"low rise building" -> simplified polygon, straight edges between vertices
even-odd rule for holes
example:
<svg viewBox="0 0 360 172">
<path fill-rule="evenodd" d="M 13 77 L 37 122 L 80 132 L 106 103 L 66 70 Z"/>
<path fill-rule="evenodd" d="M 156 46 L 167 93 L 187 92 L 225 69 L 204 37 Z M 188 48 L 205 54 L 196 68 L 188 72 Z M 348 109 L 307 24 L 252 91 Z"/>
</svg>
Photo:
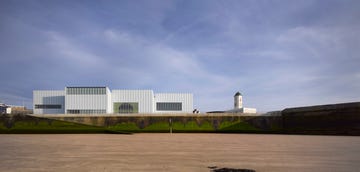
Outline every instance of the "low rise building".
<svg viewBox="0 0 360 172">
<path fill-rule="evenodd" d="M 193 110 L 193 95 L 189 93 L 155 93 L 151 90 L 111 90 L 107 87 L 67 87 L 63 90 L 35 90 L 33 93 L 33 102 L 34 114 L 113 114 L 111 113 L 119 114 L 142 113 L 191 113 Z"/>
<path fill-rule="evenodd" d="M 27 109 L 25 106 L 15 106 L 11 105 L 7 107 L 6 112 L 8 114 L 27 114 L 31 113 L 31 110 Z"/>
<path fill-rule="evenodd" d="M 2 103 L 0 103 L 0 114 L 6 114 L 6 110 L 8 106 L 6 104 Z"/>
</svg>

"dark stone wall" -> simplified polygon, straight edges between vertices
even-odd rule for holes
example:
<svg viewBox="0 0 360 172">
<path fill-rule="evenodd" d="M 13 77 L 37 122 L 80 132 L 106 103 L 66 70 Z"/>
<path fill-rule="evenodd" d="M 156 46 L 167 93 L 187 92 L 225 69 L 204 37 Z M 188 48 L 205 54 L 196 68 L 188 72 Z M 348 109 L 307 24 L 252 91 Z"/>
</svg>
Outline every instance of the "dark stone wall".
<svg viewBox="0 0 360 172">
<path fill-rule="evenodd" d="M 287 108 L 280 112 L 270 113 L 275 115 L 257 116 L 247 116 L 229 113 L 213 114 L 189 114 L 182 116 L 171 116 L 170 114 L 161 116 L 142 115 L 134 116 L 95 116 L 91 115 L 85 116 L 52 116 L 45 118 L 41 118 L 25 115 L 0 115 L 0 121 L 1 127 L 9 129 L 13 126 L 16 121 L 22 121 L 36 124 L 40 121 L 48 120 L 50 127 L 53 120 L 57 120 L 102 127 L 106 128 L 126 123 L 136 127 L 139 132 L 147 131 L 160 132 L 167 131 L 170 126 L 176 123 L 178 127 L 184 125 L 184 131 L 191 132 L 191 125 L 195 125 L 194 132 L 236 132 L 240 133 L 245 132 L 292 134 L 315 134 L 338 135 L 360 135 L 360 102 L 355 103 L 348 103 L 303 107 L 291 108 Z M 222 124 L 230 124 L 226 131 L 219 126 L 225 126 Z M 157 131 L 156 127 L 163 128 Z M 152 130 L 146 127 L 152 126 Z M 203 123 L 205 128 L 202 130 Z"/>
<path fill-rule="evenodd" d="M 138 116 L 94 116 L 74 117 L 49 117 L 49 118 L 66 121 L 80 123 L 90 125 L 101 126 L 105 127 L 114 126 L 118 124 L 125 123 L 135 123 L 140 129 L 145 128 L 153 124 L 160 123 L 176 123 L 181 123 L 185 125 L 187 123 L 193 121 L 199 126 L 206 122 L 211 124 L 215 131 L 222 122 L 234 122 L 236 121 L 251 122 L 252 119 L 256 117 L 252 116 L 241 116 L 234 114 L 223 114 L 219 115 L 213 114 L 211 115 L 197 115 L 191 116 L 187 115 L 181 116 L 173 116 L 169 115 L 159 116 L 144 115 Z M 258 120 L 257 120 L 253 120 L 255 124 Z M 262 127 L 265 128 L 271 128 L 269 127 Z M 261 127 L 261 124 L 257 125 Z"/>
<path fill-rule="evenodd" d="M 354 103 L 350 103 L 334 104 L 292 108 L 287 108 L 275 115 L 263 116 L 240 116 L 236 114 L 227 113 L 217 114 L 207 114 L 176 116 L 165 115 L 165 116 L 117 116 L 103 117 L 99 116 L 77 117 L 58 117 L 62 120 L 81 123 L 90 125 L 103 126 L 107 127 L 126 122 L 134 123 L 141 129 L 153 124 L 164 122 L 169 124 L 170 118 L 172 122 L 179 122 L 185 124 L 190 121 L 195 121 L 198 126 L 205 122 L 210 123 L 216 132 L 222 122 L 242 121 L 247 123 L 256 128 L 260 129 L 260 132 L 267 133 L 300 134 L 318 134 L 341 135 L 360 135 L 360 105 L 359 101 Z"/>
<path fill-rule="evenodd" d="M 22 114 L 4 114 L 0 115 L 0 123 L 3 125 L 0 127 L 6 127 L 4 128 L 11 129 L 15 124 L 15 123 L 19 121 L 31 123 L 35 124 L 35 125 L 41 121 L 45 121 L 49 123 L 50 125 L 53 120 L 51 119 L 39 118 Z"/>
<path fill-rule="evenodd" d="M 309 134 L 330 134 L 353 135 L 360 135 L 360 102 L 350 103 L 334 104 L 314 106 L 293 108 L 288 108 L 283 110 L 281 114 L 282 114 L 283 127 L 284 133 Z"/>
</svg>

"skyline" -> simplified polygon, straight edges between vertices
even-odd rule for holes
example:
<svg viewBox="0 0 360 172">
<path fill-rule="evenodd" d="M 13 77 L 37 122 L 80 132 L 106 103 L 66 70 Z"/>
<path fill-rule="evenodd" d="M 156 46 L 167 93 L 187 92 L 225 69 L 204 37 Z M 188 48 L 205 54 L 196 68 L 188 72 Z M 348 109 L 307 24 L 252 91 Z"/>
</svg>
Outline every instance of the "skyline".
<svg viewBox="0 0 360 172">
<path fill-rule="evenodd" d="M 164 1 L 56 1 L 20 1 L 2 0 L 0 6 L 0 50 L 2 81 L 0 85 L 0 102 L 20 105 L 24 102 L 27 107 L 32 107 L 32 91 L 45 89 L 61 90 L 68 86 L 107 86 L 112 89 L 149 89 L 158 92 L 185 92 L 194 94 L 194 107 L 203 112 L 217 110 L 228 110 L 233 108 L 233 96 L 238 90 L 243 94 L 244 106 L 257 108 L 261 112 L 280 110 L 289 107 L 360 101 L 360 21 L 360 1 L 315 1 Z"/>
</svg>

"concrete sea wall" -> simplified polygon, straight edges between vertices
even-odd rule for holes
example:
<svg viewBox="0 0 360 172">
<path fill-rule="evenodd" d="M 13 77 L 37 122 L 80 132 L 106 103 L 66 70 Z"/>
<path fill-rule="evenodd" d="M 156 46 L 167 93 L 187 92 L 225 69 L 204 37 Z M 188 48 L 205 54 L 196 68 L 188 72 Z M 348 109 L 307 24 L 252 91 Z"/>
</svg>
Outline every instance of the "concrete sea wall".
<svg viewBox="0 0 360 172">
<path fill-rule="evenodd" d="M 284 133 L 309 134 L 329 134 L 352 135 L 360 135 L 360 105 L 359 101 L 354 103 L 335 104 L 314 106 L 293 108 L 288 108 L 284 109 L 281 113 L 282 119 L 282 129 Z"/>
<path fill-rule="evenodd" d="M 59 114 L 54 114 L 30 116 L 4 116 L 0 118 L 0 130 L 9 131 L 15 126 L 21 127 L 28 126 L 29 130 L 32 127 L 39 128 L 39 126 L 44 126 L 50 129 L 54 128 L 54 123 L 58 123 L 58 128 L 62 126 L 59 122 L 68 122 L 66 125 L 76 129 L 76 127 L 84 128 L 84 126 L 74 126 L 78 124 L 97 127 L 103 131 L 120 132 L 206 132 L 233 133 L 269 133 L 292 134 L 314 134 L 337 135 L 360 135 L 360 102 L 355 103 L 349 103 L 325 105 L 314 106 L 293 108 L 287 108 L 282 111 L 267 113 L 271 115 L 256 116 L 248 114 L 220 113 L 202 114 L 132 114 L 124 115 L 114 114 L 92 115 L 81 114 L 77 115 Z"/>
<path fill-rule="evenodd" d="M 204 132 L 243 132 L 252 133 L 275 132 L 274 128 L 279 130 L 280 126 L 275 126 L 274 120 L 259 120 L 254 116 L 245 116 L 234 114 L 213 114 L 209 115 L 205 114 L 193 115 L 195 114 L 180 115 L 172 116 L 174 115 L 167 114 L 159 115 L 144 114 L 140 115 L 133 115 L 121 116 L 117 115 L 105 116 L 82 115 L 72 116 L 67 115 L 55 116 L 46 115 L 42 117 L 64 121 L 73 122 L 90 125 L 105 127 L 112 130 L 131 132 Z M 281 122 L 277 122 L 276 125 L 281 125 Z"/>
<path fill-rule="evenodd" d="M 149 114 L 143 114 L 122 116 L 116 115 L 105 116 L 81 115 L 74 116 L 64 115 L 57 116 L 49 115 L 45 117 L 64 121 L 75 122 L 90 125 L 101 126 L 118 130 L 133 132 L 167 132 L 171 129 L 176 132 L 224 132 L 255 133 L 272 133 L 295 134 L 318 134 L 341 135 L 360 135 L 360 102 L 351 103 L 334 104 L 292 108 L 287 108 L 281 111 L 276 112 L 271 115 L 257 116 L 246 114 L 223 113 L 215 114 L 178 114 L 174 115 L 166 114 L 159 115 Z"/>
</svg>

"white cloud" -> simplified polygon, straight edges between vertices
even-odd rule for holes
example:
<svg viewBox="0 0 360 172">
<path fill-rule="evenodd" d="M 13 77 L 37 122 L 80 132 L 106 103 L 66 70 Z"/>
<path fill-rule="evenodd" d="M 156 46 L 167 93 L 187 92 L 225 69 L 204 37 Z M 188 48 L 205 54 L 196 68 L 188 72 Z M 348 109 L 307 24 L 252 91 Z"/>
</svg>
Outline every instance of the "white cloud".
<svg viewBox="0 0 360 172">
<path fill-rule="evenodd" d="M 346 28 L 341 26 L 337 27 L 307 27 L 304 26 L 292 28 L 281 34 L 278 37 L 274 42 L 282 48 L 283 48 L 283 51 L 287 51 L 287 53 L 296 55 L 298 58 L 302 55 L 306 55 L 306 58 L 330 59 L 332 60 L 342 58 L 350 58 L 349 53 L 357 52 L 358 50 L 353 48 L 356 47 L 360 48 L 358 44 L 360 41 L 360 32 L 356 26 L 346 27 Z"/>
<path fill-rule="evenodd" d="M 98 56 L 91 52 L 86 48 L 82 48 L 81 45 L 77 44 L 69 38 L 57 32 L 50 32 L 45 33 L 48 35 L 49 39 L 48 45 L 51 49 L 53 54 L 47 57 L 52 58 L 57 58 L 61 60 L 68 61 L 79 67 L 87 67 L 98 66 L 102 64 L 102 59 Z"/>
<path fill-rule="evenodd" d="M 326 54 L 326 51 L 333 51 L 339 45 L 338 36 L 340 36 L 335 34 L 330 30 L 321 28 L 307 27 L 297 27 L 289 30 L 277 38 L 277 43 L 285 47 L 291 47 L 293 49 L 297 48 L 298 50 L 296 53 L 299 55 L 305 53 L 310 57 L 315 58 L 324 58 L 324 54 Z M 298 53 L 302 51 L 304 53 Z"/>
<path fill-rule="evenodd" d="M 172 73 L 186 76 L 190 78 L 197 78 L 197 79 L 205 77 L 207 78 L 211 75 L 197 59 L 199 58 L 190 52 L 180 51 L 161 43 L 148 40 L 122 31 L 106 30 L 104 33 L 104 37 L 108 38 L 109 43 L 113 44 L 114 47 L 123 45 L 124 42 L 134 50 L 137 52 L 132 52 L 129 54 L 121 54 L 124 55 L 130 55 L 125 59 L 136 61 L 137 58 L 147 63 L 149 63 L 141 67 L 136 70 L 148 70 L 149 68 L 156 71 L 167 71 L 167 73 Z"/>
<path fill-rule="evenodd" d="M 109 64 L 110 71 L 124 75 L 130 75 L 130 78 L 138 78 L 130 81 L 139 87 L 143 85 L 150 85 L 154 86 L 161 91 L 189 92 L 193 92 L 195 95 L 196 106 L 202 110 L 223 110 L 232 106 L 232 95 L 235 90 L 233 89 L 240 89 L 240 85 L 244 85 L 246 79 L 234 78 L 214 73 L 209 69 L 199 60 L 200 58 L 197 54 L 185 51 L 181 51 L 162 43 L 152 41 L 145 38 L 133 35 L 127 32 L 116 30 L 107 30 L 103 32 L 103 35 L 107 39 L 107 43 L 114 47 L 120 46 L 125 44 L 132 47 L 130 52 L 128 50 L 119 50 L 118 52 L 125 56 L 123 60 L 139 61 L 144 64 L 129 63 L 130 65 L 124 66 L 118 63 Z M 229 94 L 224 96 L 224 93 Z M 223 101 L 228 99 L 228 102 Z M 137 50 L 135 52 L 131 50 Z"/>
</svg>

